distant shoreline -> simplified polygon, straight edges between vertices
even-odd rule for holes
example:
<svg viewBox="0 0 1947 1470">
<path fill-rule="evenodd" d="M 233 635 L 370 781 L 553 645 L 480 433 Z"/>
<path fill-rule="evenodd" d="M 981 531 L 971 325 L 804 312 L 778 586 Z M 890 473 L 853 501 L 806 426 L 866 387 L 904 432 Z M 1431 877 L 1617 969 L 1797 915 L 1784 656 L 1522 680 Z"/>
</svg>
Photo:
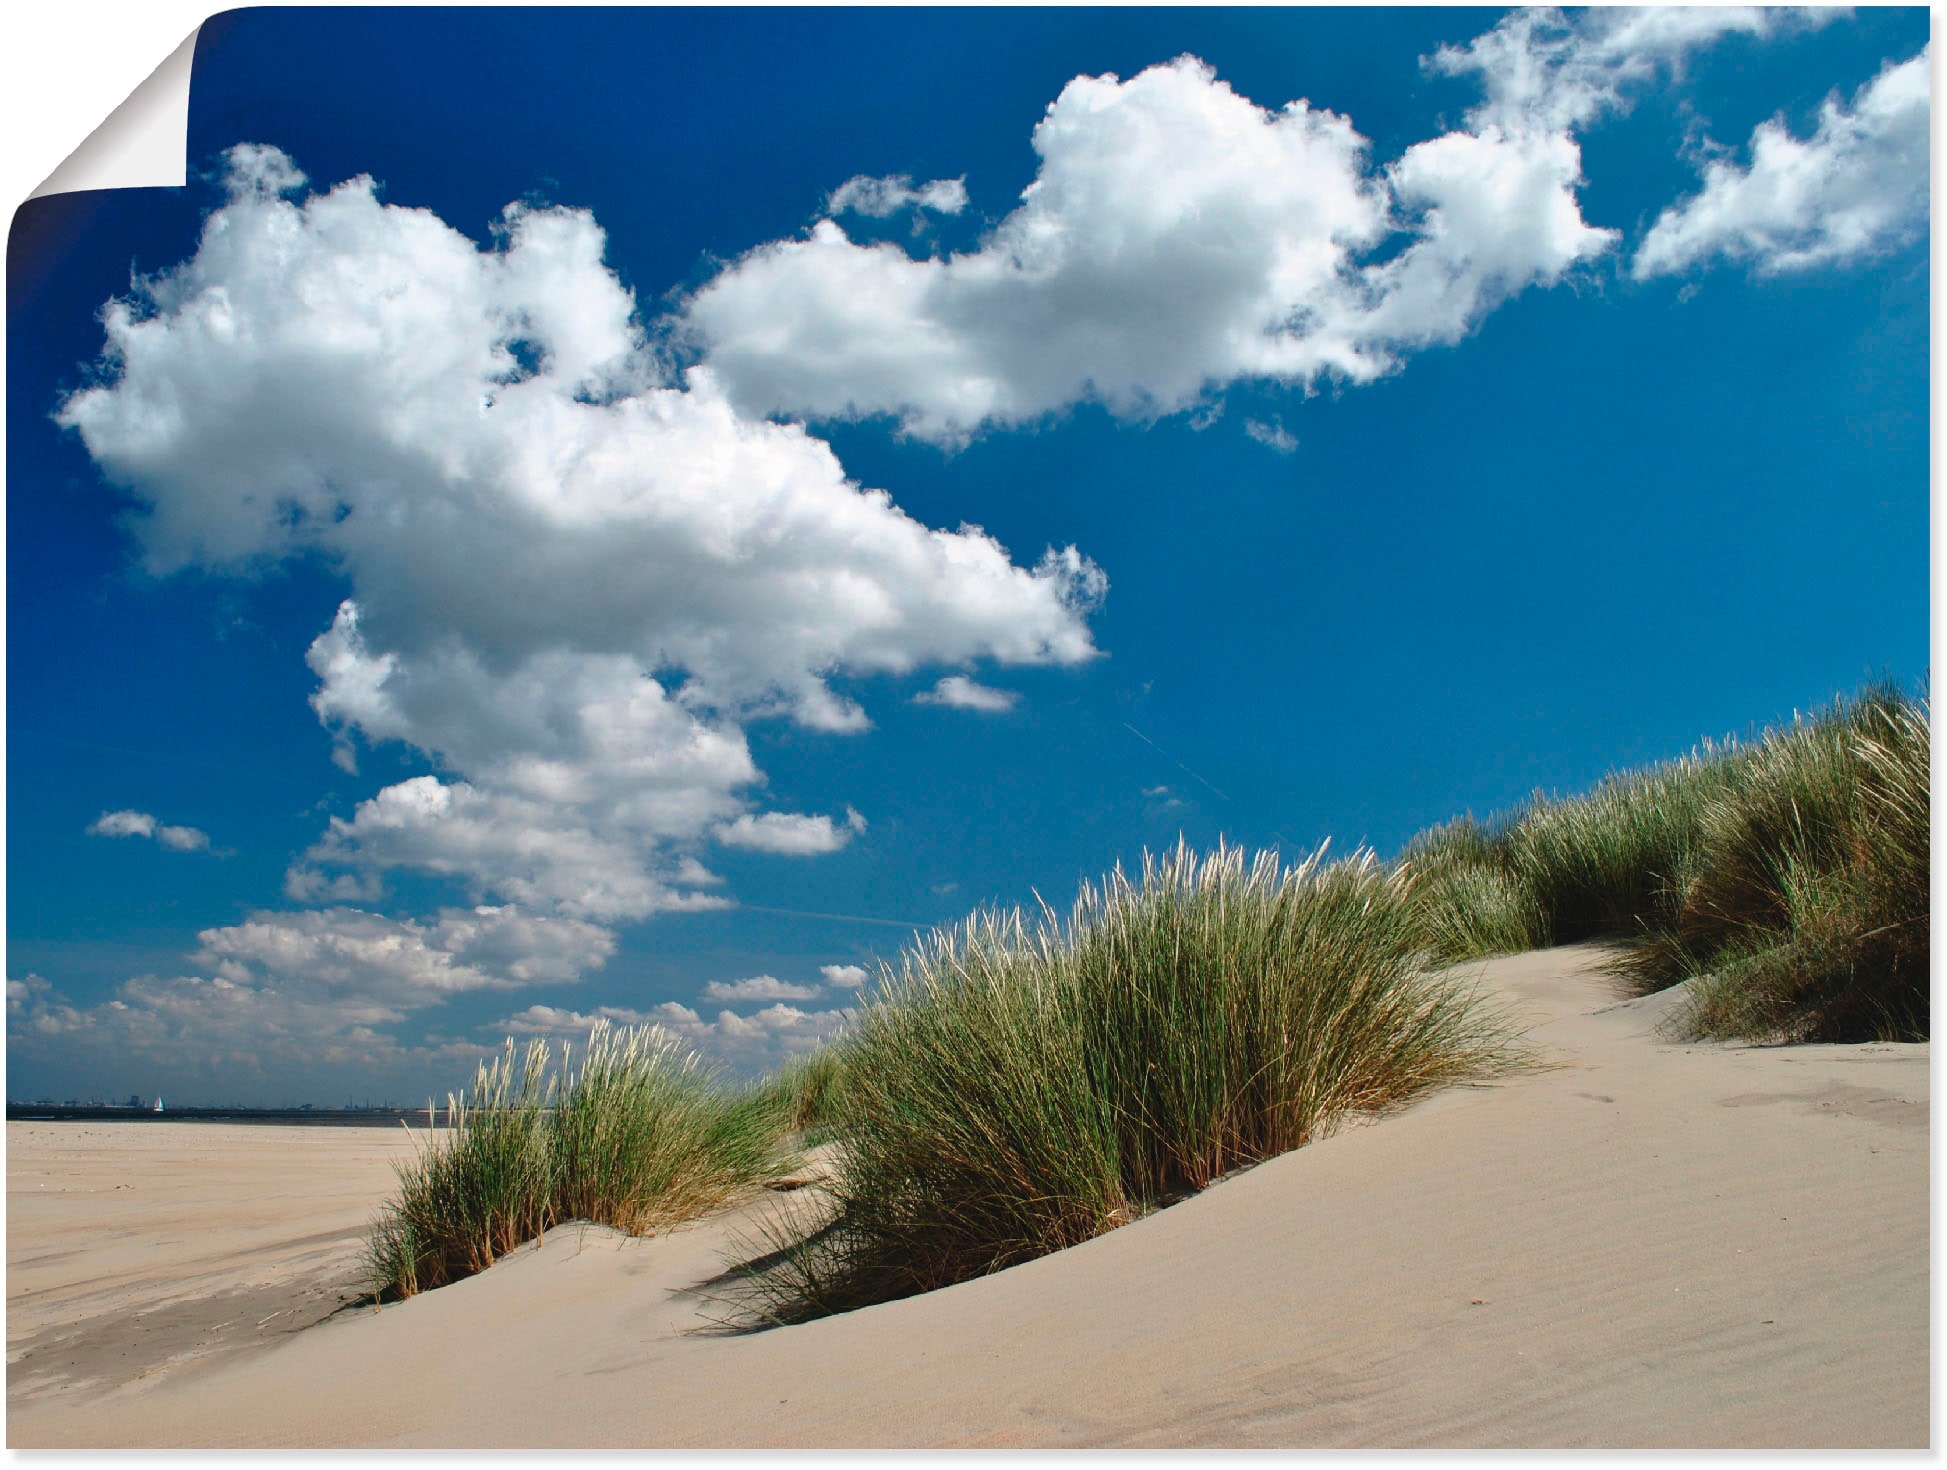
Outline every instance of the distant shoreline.
<svg viewBox="0 0 1947 1470">
<path fill-rule="evenodd" d="M 389 1127 L 402 1122 L 421 1129 L 427 1125 L 427 1108 L 317 1109 L 181 1108 L 161 1112 L 123 1107 L 52 1106 L 9 1102 L 6 1106 L 7 1122 L 206 1122 L 213 1123 L 353 1127 Z"/>
</svg>

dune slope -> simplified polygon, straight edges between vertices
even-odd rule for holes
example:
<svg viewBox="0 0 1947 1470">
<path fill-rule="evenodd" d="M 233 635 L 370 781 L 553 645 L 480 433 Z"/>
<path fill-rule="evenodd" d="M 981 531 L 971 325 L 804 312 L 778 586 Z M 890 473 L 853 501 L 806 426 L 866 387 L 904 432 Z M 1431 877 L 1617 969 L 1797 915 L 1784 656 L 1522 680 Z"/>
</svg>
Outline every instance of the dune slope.
<svg viewBox="0 0 1947 1470">
<path fill-rule="evenodd" d="M 712 1275 L 746 1211 L 643 1242 L 570 1226 L 475 1278 L 392 1307 L 343 1314 L 258 1351 L 89 1397 L 8 1398 L 12 1446 L 850 1446 L 1659 1446 L 1924 1446 L 1929 1443 L 1928 1046 L 1761 1048 L 1671 1045 L 1653 1031 L 1671 996 L 1621 1002 L 1592 945 L 1489 961 L 1483 978 L 1536 1023 L 1530 1037 L 1557 1066 L 1490 1087 L 1450 1090 L 1229 1179 L 1200 1196 L 1077 1248 L 938 1293 L 796 1327 L 742 1336 L 709 1335 L 692 1289 Z"/>
</svg>

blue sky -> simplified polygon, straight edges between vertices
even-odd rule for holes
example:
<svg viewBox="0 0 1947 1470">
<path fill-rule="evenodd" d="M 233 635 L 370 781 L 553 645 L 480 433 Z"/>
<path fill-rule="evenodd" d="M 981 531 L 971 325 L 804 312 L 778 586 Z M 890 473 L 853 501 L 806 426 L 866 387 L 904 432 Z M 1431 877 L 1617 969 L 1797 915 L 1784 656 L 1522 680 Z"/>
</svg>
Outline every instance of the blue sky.
<svg viewBox="0 0 1947 1470">
<path fill-rule="evenodd" d="M 457 1084 L 504 1034 L 576 1036 L 596 1016 L 665 1023 L 735 1069 L 759 1070 L 826 1033 L 914 928 L 1047 896 L 1174 841 L 1392 852 L 1416 830 L 1788 717 L 1882 672 L 1916 686 L 1928 667 L 1927 13 L 1381 10 L 371 11 L 235 11 L 205 24 L 190 97 L 190 187 L 51 197 L 22 207 L 10 236 L 8 347 L 8 1095 L 163 1094 L 181 1102 L 406 1101 Z"/>
</svg>

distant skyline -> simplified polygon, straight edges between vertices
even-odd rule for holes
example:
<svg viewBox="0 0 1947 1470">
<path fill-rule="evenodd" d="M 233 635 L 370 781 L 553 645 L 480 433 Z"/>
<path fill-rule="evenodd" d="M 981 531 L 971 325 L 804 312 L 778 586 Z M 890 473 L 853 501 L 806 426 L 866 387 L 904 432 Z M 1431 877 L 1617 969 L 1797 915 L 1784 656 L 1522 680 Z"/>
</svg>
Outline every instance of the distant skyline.
<svg viewBox="0 0 1947 1470">
<path fill-rule="evenodd" d="M 1077 883 L 1176 842 L 1394 852 L 1413 832 L 1781 720 L 1883 674 L 1917 686 L 1929 651 L 1928 14 L 1925 10 L 296 10 L 230 11 L 204 26 L 190 99 L 189 187 L 44 198 L 17 213 L 8 257 L 8 1095 L 292 1103 L 444 1095 L 506 1036 L 580 1039 L 595 1018 L 661 1023 L 746 1075 L 828 1035 L 909 936 L 988 904 L 1069 903 Z"/>
</svg>

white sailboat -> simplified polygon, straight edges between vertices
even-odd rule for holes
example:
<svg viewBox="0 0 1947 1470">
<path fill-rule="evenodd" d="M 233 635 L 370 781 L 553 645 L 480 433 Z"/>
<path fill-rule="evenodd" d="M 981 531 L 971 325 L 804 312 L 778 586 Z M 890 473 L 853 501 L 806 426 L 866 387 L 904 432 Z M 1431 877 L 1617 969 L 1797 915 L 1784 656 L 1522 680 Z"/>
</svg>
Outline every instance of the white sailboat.
<svg viewBox="0 0 1947 1470">
<path fill-rule="evenodd" d="M 159 1094 L 154 1103 L 153 1111 L 158 1114 L 163 1113 L 164 1109 L 163 1100 Z"/>
</svg>

